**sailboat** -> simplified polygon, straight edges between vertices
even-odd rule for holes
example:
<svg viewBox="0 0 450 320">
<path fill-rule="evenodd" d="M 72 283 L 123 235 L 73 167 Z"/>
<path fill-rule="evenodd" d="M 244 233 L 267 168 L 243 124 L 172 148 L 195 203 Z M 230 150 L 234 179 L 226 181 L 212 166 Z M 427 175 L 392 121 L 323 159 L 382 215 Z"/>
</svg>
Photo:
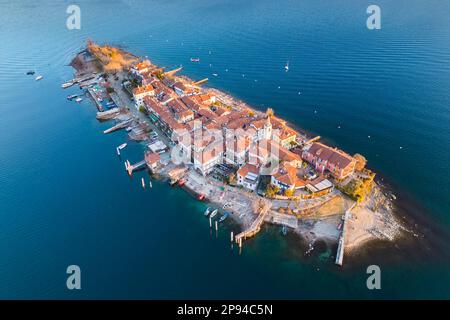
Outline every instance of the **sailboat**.
<svg viewBox="0 0 450 320">
<path fill-rule="evenodd" d="M 284 68 L 285 68 L 285 71 L 288 72 L 289 70 L 289 61 L 287 61 L 287 62 Z"/>
</svg>

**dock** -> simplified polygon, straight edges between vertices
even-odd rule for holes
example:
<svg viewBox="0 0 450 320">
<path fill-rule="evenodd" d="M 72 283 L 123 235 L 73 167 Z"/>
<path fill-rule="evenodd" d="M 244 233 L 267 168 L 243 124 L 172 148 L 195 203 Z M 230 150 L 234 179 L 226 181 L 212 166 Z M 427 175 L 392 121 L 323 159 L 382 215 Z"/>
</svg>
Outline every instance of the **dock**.
<svg viewBox="0 0 450 320">
<path fill-rule="evenodd" d="M 179 72 L 184 68 L 180 67 L 178 68 L 177 68 L 173 70 L 165 72 L 164 71 L 164 76 L 171 77 L 175 75 L 175 74 Z"/>
<path fill-rule="evenodd" d="M 130 124 L 131 124 L 133 120 L 131 119 L 127 120 L 126 120 L 119 123 L 110 128 L 103 131 L 104 134 L 108 134 L 115 131 L 122 129 L 126 127 Z"/>
<path fill-rule="evenodd" d="M 256 219 L 254 220 L 249 228 L 240 233 L 235 236 L 235 242 L 239 244 L 242 243 L 242 239 L 246 239 L 251 237 L 255 235 L 259 232 L 267 214 L 268 214 L 269 210 L 269 208 L 267 208 L 262 210 Z"/>
<path fill-rule="evenodd" d="M 208 78 L 204 78 L 204 79 L 194 82 L 193 85 L 197 86 L 207 82 L 209 80 Z"/>
<path fill-rule="evenodd" d="M 345 239 L 347 226 L 346 223 L 349 218 L 350 212 L 354 207 L 357 204 L 355 203 L 345 212 L 342 230 L 342 232 L 339 238 L 338 247 L 336 255 L 335 264 L 341 266 L 343 265 L 343 261 L 345 244 Z"/>
<path fill-rule="evenodd" d="M 99 120 L 107 120 L 112 119 L 117 115 L 119 114 L 120 110 L 120 109 L 116 107 L 117 108 L 113 108 L 107 111 L 97 112 L 96 117 Z"/>
<path fill-rule="evenodd" d="M 142 167 L 147 165 L 145 159 L 141 161 L 132 165 L 132 164 L 129 163 L 129 161 L 125 162 L 126 165 L 125 166 L 127 171 L 129 175 L 131 175 L 133 171 L 138 169 L 142 168 Z"/>
<path fill-rule="evenodd" d="M 87 90 L 92 99 L 95 103 L 98 110 L 99 111 L 101 112 L 104 111 L 102 104 L 98 101 L 94 93 L 91 88 L 88 88 Z"/>
</svg>

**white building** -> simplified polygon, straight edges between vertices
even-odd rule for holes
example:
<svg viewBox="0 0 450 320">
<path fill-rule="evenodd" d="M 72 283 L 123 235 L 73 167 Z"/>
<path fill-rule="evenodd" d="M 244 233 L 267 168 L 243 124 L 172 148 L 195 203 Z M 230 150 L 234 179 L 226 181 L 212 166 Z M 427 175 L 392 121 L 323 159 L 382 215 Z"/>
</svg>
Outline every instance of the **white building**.
<svg viewBox="0 0 450 320">
<path fill-rule="evenodd" d="M 257 187 L 258 183 L 259 174 L 259 170 L 257 166 L 250 164 L 246 164 L 240 168 L 237 172 L 237 184 L 242 186 L 250 190 L 255 191 Z"/>
<path fill-rule="evenodd" d="M 139 107 L 144 105 L 143 100 L 144 102 L 144 97 L 149 96 L 153 96 L 155 95 L 155 91 L 152 85 L 145 85 L 147 86 L 142 86 L 138 87 L 133 90 L 133 98 L 135 103 L 135 107 L 139 110 Z"/>
</svg>

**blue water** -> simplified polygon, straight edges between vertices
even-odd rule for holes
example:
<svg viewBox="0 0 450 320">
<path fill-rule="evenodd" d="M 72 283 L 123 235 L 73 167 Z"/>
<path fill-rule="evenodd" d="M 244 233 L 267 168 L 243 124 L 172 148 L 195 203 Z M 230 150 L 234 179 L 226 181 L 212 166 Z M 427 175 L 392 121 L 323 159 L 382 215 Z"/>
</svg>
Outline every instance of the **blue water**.
<svg viewBox="0 0 450 320">
<path fill-rule="evenodd" d="M 228 1 L 208 0 L 172 1 L 79 1 L 82 13 L 82 30 L 68 30 L 65 26 L 67 1 L 0 1 L 0 298 L 396 298 L 450 298 L 449 261 L 450 123 L 450 3 L 443 1 L 376 1 L 382 11 L 382 30 L 372 31 L 365 28 L 367 1 Z M 351 153 L 360 152 L 368 158 L 370 166 L 394 186 L 401 203 L 410 203 L 400 214 L 414 218 L 426 236 L 424 241 L 368 248 L 357 257 L 347 259 L 344 269 L 336 268 L 324 253 L 315 259 L 304 259 L 294 239 L 280 237 L 278 228 L 268 228 L 246 244 L 241 255 L 229 245 L 229 226 L 211 234 L 207 220 L 201 215 L 205 207 L 183 191 L 155 181 L 152 191 L 140 188 L 141 173 L 130 179 L 123 170 L 123 160 L 116 156 L 115 147 L 127 139 L 123 131 L 105 137 L 101 131 L 110 125 L 96 122 L 94 106 L 87 100 L 78 105 L 64 98 L 79 89 L 60 90 L 61 82 L 71 78 L 73 70 L 66 66 L 89 37 L 98 42 L 119 45 L 168 68 L 183 64 L 185 73 L 196 80 L 208 76 L 210 85 L 230 93 L 263 110 L 269 106 L 293 124 L 321 136 Z M 366 266 L 377 263 L 382 268 L 382 290 L 375 292 L 366 289 Z M 82 271 L 82 291 L 66 290 L 66 266 L 78 264 Z M 132 143 L 122 154 L 132 162 L 142 159 L 142 146 Z M 30 68 L 45 76 L 39 83 L 25 74 Z M 189 58 L 201 57 L 200 64 L 191 64 Z M 286 74 L 283 67 L 289 59 L 290 71 Z"/>
</svg>

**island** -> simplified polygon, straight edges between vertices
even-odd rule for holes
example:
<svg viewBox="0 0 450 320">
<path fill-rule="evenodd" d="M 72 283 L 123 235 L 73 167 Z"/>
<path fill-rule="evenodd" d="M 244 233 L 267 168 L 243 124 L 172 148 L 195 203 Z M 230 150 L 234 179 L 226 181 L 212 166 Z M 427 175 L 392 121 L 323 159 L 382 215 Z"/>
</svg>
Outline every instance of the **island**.
<svg viewBox="0 0 450 320">
<path fill-rule="evenodd" d="M 344 255 L 372 240 L 396 241 L 405 229 L 394 215 L 395 195 L 377 182 L 375 172 L 367 168 L 367 161 L 362 154 L 351 155 L 342 150 L 324 143 L 319 136 L 313 137 L 275 115 L 274 109 L 258 110 L 222 91 L 204 86 L 208 78 L 196 80 L 180 75 L 182 67 L 171 70 L 153 64 L 149 59 L 138 57 L 117 47 L 97 44 L 89 40 L 86 49 L 78 53 L 70 65 L 76 70 L 74 79 L 61 85 L 64 89 L 76 84 L 83 90 L 83 94 L 67 96 L 69 100 L 81 101 L 84 95 L 90 96 L 97 108 L 97 120 L 102 121 L 116 121 L 104 134 L 125 128 L 131 140 L 142 142 L 145 147 L 142 161 L 132 165 L 127 159 L 124 164 L 126 172 L 131 175 L 139 168 L 146 167 L 153 178 L 167 181 L 173 186 L 181 186 L 200 201 L 209 202 L 205 215 L 209 217 L 210 227 L 214 228 L 230 216 L 240 227 L 239 233 L 231 231 L 231 241 L 242 248 L 243 242 L 258 233 L 264 223 L 280 225 L 282 235 L 292 231 L 308 244 L 305 254 L 309 254 L 318 238 L 334 245 L 336 249 L 335 263 L 342 266 Z M 126 147 L 125 143 L 117 147 L 118 154 Z M 198 63 L 200 58 L 191 58 L 191 63 Z M 147 187 L 143 177 L 142 186 Z"/>
</svg>

